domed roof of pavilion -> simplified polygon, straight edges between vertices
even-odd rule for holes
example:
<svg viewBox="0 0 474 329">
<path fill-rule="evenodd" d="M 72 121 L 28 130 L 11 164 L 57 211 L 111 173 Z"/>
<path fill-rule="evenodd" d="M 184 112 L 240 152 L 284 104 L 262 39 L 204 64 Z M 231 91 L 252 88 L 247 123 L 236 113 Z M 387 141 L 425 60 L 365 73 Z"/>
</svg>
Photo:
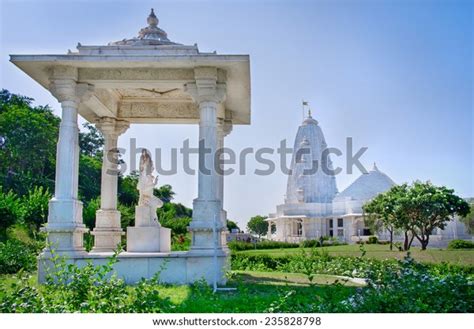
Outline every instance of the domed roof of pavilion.
<svg viewBox="0 0 474 329">
<path fill-rule="evenodd" d="M 346 189 L 336 196 L 335 200 L 336 202 L 341 199 L 348 198 L 355 200 L 366 200 L 374 198 L 375 196 L 388 190 L 396 184 L 389 176 L 382 172 L 378 169 L 375 163 L 372 169 L 368 172 L 363 174 L 359 177 L 350 185 Z"/>
<path fill-rule="evenodd" d="M 294 144 L 291 166 L 291 171 L 288 178 L 285 203 L 330 203 L 337 193 L 336 180 L 334 175 L 330 175 L 327 170 L 323 170 L 321 165 L 322 153 L 327 147 L 323 132 L 317 121 L 311 115 L 310 111 L 308 115 L 298 129 Z M 329 156 L 324 167 L 332 170 L 333 166 Z"/>
<path fill-rule="evenodd" d="M 166 32 L 162 29 L 158 27 L 159 21 L 152 8 L 150 13 L 147 19 L 148 26 L 143 28 L 138 32 L 138 36 L 134 38 L 130 39 L 125 39 L 118 41 L 114 42 L 110 42 L 109 45 L 120 45 L 143 46 L 170 45 L 179 45 L 169 40 Z"/>
</svg>

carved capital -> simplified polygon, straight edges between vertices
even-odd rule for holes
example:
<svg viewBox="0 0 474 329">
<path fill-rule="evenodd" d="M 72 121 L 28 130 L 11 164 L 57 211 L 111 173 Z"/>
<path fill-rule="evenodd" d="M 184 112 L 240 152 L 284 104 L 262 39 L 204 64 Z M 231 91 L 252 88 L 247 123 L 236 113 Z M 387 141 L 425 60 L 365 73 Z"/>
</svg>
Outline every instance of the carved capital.
<svg viewBox="0 0 474 329">
<path fill-rule="evenodd" d="M 225 119 L 219 118 L 218 117 L 217 124 L 217 132 L 223 137 L 224 137 L 228 136 L 231 132 L 233 127 L 232 122 L 233 121 Z"/>
<path fill-rule="evenodd" d="M 80 102 L 88 100 L 93 94 L 94 90 L 93 86 L 88 84 L 84 83 L 77 84 L 75 80 L 69 79 L 57 79 L 52 81 L 50 86 L 50 90 L 53 96 L 58 99 L 59 103 L 68 102 L 74 102 L 77 106 Z"/>
<path fill-rule="evenodd" d="M 102 117 L 95 123 L 98 130 L 99 129 L 106 138 L 115 138 L 124 133 L 128 129 L 130 125 L 128 121 L 122 120 L 118 120 L 113 118 L 107 117 Z"/>
<path fill-rule="evenodd" d="M 201 80 L 194 83 L 187 83 L 185 89 L 190 95 L 196 103 L 200 104 L 205 102 L 209 102 L 220 103 L 225 101 L 226 93 L 226 83 L 218 83 L 215 81 Z"/>
</svg>

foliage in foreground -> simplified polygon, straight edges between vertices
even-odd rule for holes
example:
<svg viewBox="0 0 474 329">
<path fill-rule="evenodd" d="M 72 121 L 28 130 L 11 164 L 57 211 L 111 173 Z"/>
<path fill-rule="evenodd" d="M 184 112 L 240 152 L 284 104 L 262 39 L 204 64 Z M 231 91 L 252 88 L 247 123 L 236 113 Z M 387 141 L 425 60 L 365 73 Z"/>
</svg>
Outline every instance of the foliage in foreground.
<svg viewBox="0 0 474 329">
<path fill-rule="evenodd" d="M 17 240 L 11 239 L 4 242 L 0 242 L 0 274 L 12 274 L 17 272 L 21 270 L 29 271 L 33 270 L 36 266 L 36 255 L 34 250 L 29 246 Z"/>
<path fill-rule="evenodd" d="M 339 275 L 351 277 L 368 277 L 369 273 L 378 273 L 381 277 L 385 271 L 398 271 L 400 268 L 400 263 L 394 259 L 387 259 L 383 260 L 361 257 L 330 256 L 324 249 L 319 251 L 316 247 L 308 251 L 301 249 L 300 253 L 296 255 L 273 256 L 265 254 L 259 254 L 255 255 L 242 253 L 235 253 L 231 255 L 231 266 L 232 270 L 250 271 L 274 271 L 296 273 L 305 273 Z M 474 276 L 474 267 L 470 266 L 456 265 L 448 263 L 440 263 L 438 264 L 422 264 L 427 270 L 438 275 L 442 275 L 450 273 L 458 273 L 467 276 Z M 366 254 L 365 253 L 362 246 L 362 254 Z"/>
<path fill-rule="evenodd" d="M 316 298 L 313 303 L 305 305 L 299 304 L 295 297 L 295 293 L 288 293 L 273 311 L 284 312 L 335 312 L 378 313 L 427 313 L 474 312 L 474 288 L 473 281 L 459 273 L 450 273 L 442 275 L 437 275 L 425 267 L 416 263 L 408 256 L 402 261 L 398 261 L 398 271 L 385 271 L 381 273 L 377 270 L 368 272 L 367 286 L 359 288 L 352 294 L 338 303 L 325 303 L 326 301 Z"/>
<path fill-rule="evenodd" d="M 46 284 L 39 286 L 35 285 L 25 273 L 20 272 L 16 281 L 10 286 L 3 284 L 0 288 L 0 312 L 154 312 L 184 312 L 188 313 L 201 312 L 474 312 L 474 288 L 471 276 L 467 275 L 455 267 L 441 269 L 418 264 L 408 257 L 403 261 L 394 261 L 390 268 L 381 269 L 377 261 L 366 263 L 367 286 L 358 288 L 343 286 L 342 280 L 334 284 L 321 286 L 314 284 L 305 287 L 288 285 L 278 286 L 264 284 L 247 284 L 238 277 L 231 278 L 230 283 L 237 287 L 237 291 L 213 294 L 212 290 L 203 280 L 191 286 L 176 286 L 159 284 L 159 273 L 153 278 L 148 280 L 144 279 L 132 286 L 125 285 L 124 281 L 113 274 L 113 266 L 119 260 L 115 254 L 105 265 L 95 266 L 90 263 L 81 268 L 54 257 L 55 269 L 48 277 Z M 306 254 L 307 266 L 301 270 L 312 283 L 315 272 L 313 265 L 322 254 L 316 253 Z M 187 293 L 178 301 L 172 301 L 166 291 Z"/>
</svg>

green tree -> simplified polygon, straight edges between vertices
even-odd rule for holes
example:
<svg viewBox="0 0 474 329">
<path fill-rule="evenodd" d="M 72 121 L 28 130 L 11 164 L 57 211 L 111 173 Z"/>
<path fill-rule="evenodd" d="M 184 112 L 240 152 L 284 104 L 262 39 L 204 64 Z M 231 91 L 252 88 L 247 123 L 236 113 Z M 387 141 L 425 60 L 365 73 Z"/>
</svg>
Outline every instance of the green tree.
<svg viewBox="0 0 474 329">
<path fill-rule="evenodd" d="M 168 184 L 165 184 L 156 189 L 155 187 L 154 191 L 154 195 L 166 203 L 171 201 L 172 200 L 173 200 L 175 193 L 176 192 L 172 191 L 172 186 Z"/>
<path fill-rule="evenodd" d="M 364 206 L 364 211 L 372 217 L 376 216 L 386 227 L 389 226 L 395 229 L 403 230 L 405 236 L 404 249 L 408 251 L 414 238 L 420 242 L 422 250 L 425 250 L 429 242 L 430 236 L 436 228 L 444 229 L 446 225 L 455 215 L 466 216 L 470 211 L 468 203 L 458 196 L 454 194 L 454 191 L 443 186 L 436 186 L 429 182 L 424 182 L 416 181 L 410 185 L 404 184 L 392 187 L 390 190 L 375 198 Z"/>
<path fill-rule="evenodd" d="M 394 234 L 397 229 L 404 231 L 405 240 L 404 243 L 404 250 L 409 250 L 414 237 L 415 236 L 408 234 L 411 230 L 408 219 L 404 214 L 401 207 L 399 206 L 399 202 L 404 195 L 406 195 L 408 186 L 405 184 L 393 186 L 388 192 L 380 194 L 363 206 L 365 223 L 374 231 L 379 232 L 383 227 L 390 233 L 390 250 L 393 250 L 393 238 Z"/>
<path fill-rule="evenodd" d="M 100 208 L 100 198 L 98 197 L 93 199 L 92 199 L 84 203 L 83 208 L 83 221 L 87 228 L 91 230 L 95 227 L 96 213 Z"/>
<path fill-rule="evenodd" d="M 233 221 L 228 219 L 227 222 L 227 228 L 230 233 L 233 229 L 236 229 L 240 231 L 240 229 L 237 224 L 237 223 Z"/>
<path fill-rule="evenodd" d="M 139 195 L 137 188 L 138 180 L 139 175 L 137 171 L 132 171 L 128 176 L 122 177 L 124 176 L 119 176 L 118 191 L 118 198 L 119 202 L 125 205 L 129 206 L 133 206 L 138 203 Z"/>
<path fill-rule="evenodd" d="M 102 159 L 97 156 L 92 156 L 81 154 L 79 161 L 79 183 L 78 192 L 81 199 L 85 202 L 87 202 L 100 196 L 101 173 L 102 167 Z"/>
<path fill-rule="evenodd" d="M 470 204 L 470 212 L 465 216 L 460 218 L 460 219 L 465 225 L 469 234 L 474 234 L 474 199 L 471 199 L 469 200 Z"/>
<path fill-rule="evenodd" d="M 7 141 L 6 145 L 0 152 L 0 180 L 5 190 L 12 190 L 19 195 L 24 195 L 35 185 L 43 186 L 52 191 L 54 187 L 56 146 L 59 128 L 59 119 L 48 106 L 32 106 L 33 99 L 13 94 L 4 89 L 0 93 L 0 131 Z"/>
<path fill-rule="evenodd" d="M 268 217 L 266 216 L 257 215 L 257 216 L 252 217 L 247 224 L 247 230 L 251 233 L 256 234 L 260 237 L 266 234 L 268 230 L 268 223 L 264 220 Z"/>
<path fill-rule="evenodd" d="M 462 198 L 454 194 L 454 190 L 441 186 L 436 186 L 429 182 L 421 182 L 417 181 L 413 183 L 408 192 L 407 199 L 408 213 L 413 227 L 412 232 L 419 241 L 421 245 L 421 249 L 425 250 L 429 242 L 430 235 L 436 228 L 444 229 L 449 221 L 456 215 L 463 217 L 468 215 L 470 211 L 469 204 Z"/>
<path fill-rule="evenodd" d="M 81 154 L 86 155 L 92 157 L 97 157 L 102 158 L 104 141 L 104 138 L 101 132 L 93 125 L 89 123 L 84 123 L 83 126 L 84 130 L 79 133 L 79 142 Z"/>
</svg>

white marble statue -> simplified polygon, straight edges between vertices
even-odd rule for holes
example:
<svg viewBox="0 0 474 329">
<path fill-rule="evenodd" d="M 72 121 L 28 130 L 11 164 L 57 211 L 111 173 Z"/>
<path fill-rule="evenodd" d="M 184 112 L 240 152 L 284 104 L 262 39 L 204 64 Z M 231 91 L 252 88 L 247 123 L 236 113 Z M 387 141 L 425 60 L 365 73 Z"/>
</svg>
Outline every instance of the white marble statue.
<svg viewBox="0 0 474 329">
<path fill-rule="evenodd" d="M 154 196 L 153 191 L 158 181 L 158 177 L 155 178 L 152 173 L 154 169 L 152 160 L 147 150 L 143 149 L 141 154 L 139 167 L 140 171 L 137 187 L 139 191 L 139 206 L 146 206 L 150 207 L 154 222 L 159 225 L 156 213 L 157 208 L 162 207 L 163 203 L 160 199 Z"/>
</svg>

